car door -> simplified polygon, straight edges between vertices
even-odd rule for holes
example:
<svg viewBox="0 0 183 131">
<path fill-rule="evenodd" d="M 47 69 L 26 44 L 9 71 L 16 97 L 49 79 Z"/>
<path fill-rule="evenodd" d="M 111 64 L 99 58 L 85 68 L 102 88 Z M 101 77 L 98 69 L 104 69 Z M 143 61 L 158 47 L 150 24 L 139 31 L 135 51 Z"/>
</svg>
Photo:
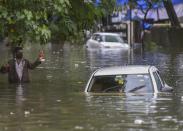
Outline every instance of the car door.
<svg viewBox="0 0 183 131">
<path fill-rule="evenodd" d="M 87 46 L 93 48 L 97 48 L 99 45 L 99 41 L 98 40 L 100 36 L 99 34 L 95 34 L 88 40 L 87 45 Z"/>
<path fill-rule="evenodd" d="M 92 48 L 94 47 L 95 39 L 96 35 L 94 34 L 87 42 L 87 47 Z"/>
</svg>

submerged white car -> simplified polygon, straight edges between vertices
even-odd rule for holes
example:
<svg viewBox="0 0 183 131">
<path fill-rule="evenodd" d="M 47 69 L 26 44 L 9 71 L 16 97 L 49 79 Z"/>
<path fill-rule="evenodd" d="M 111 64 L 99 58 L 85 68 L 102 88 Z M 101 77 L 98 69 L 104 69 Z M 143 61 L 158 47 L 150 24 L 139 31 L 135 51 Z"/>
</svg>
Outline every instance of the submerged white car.
<svg viewBox="0 0 183 131">
<path fill-rule="evenodd" d="M 96 93 L 107 92 L 115 92 L 134 93 L 151 93 L 168 92 L 172 92 L 173 88 L 167 85 L 165 82 L 161 77 L 159 72 L 157 68 L 153 66 L 122 66 L 120 67 L 113 67 L 101 68 L 95 71 L 91 76 L 86 86 L 85 91 L 86 92 L 92 92 Z"/>
<path fill-rule="evenodd" d="M 119 34 L 115 33 L 94 33 L 91 38 L 87 41 L 86 46 L 88 48 L 121 48 L 128 49 L 129 47 L 130 46 L 126 43 L 124 41 L 120 36 Z"/>
</svg>

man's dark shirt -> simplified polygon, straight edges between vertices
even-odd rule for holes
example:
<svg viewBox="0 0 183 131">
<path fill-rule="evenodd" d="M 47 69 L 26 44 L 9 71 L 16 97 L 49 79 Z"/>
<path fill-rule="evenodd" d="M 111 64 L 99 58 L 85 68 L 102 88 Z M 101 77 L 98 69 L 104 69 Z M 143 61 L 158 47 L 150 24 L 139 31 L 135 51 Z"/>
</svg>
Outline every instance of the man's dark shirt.
<svg viewBox="0 0 183 131">
<path fill-rule="evenodd" d="M 30 81 L 29 77 L 29 73 L 28 71 L 29 69 L 33 69 L 37 67 L 37 66 L 42 63 L 38 60 L 37 60 L 33 63 L 31 63 L 26 59 L 21 60 L 24 62 L 23 71 L 21 80 L 19 79 L 16 69 L 16 59 L 13 59 L 8 62 L 8 66 L 2 66 L 0 70 L 1 73 L 8 73 L 8 79 L 10 83 L 25 83 Z"/>
</svg>

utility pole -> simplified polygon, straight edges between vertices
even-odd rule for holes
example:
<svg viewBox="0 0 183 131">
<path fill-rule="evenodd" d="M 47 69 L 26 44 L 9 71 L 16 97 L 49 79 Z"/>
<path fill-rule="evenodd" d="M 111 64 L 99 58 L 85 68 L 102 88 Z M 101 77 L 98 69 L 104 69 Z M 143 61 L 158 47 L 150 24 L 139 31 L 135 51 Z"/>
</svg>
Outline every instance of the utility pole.
<svg viewBox="0 0 183 131">
<path fill-rule="evenodd" d="M 133 30 L 132 15 L 132 9 L 131 0 L 129 0 L 129 5 L 128 3 L 129 7 L 129 18 L 130 16 L 129 21 L 129 28 L 128 32 L 129 36 L 129 42 L 130 46 L 129 55 L 128 54 L 129 58 L 129 64 L 133 64 L 134 58 L 133 59 L 134 54 L 133 47 L 133 41 L 134 43 L 133 38 L 133 32 L 134 34 Z"/>
<path fill-rule="evenodd" d="M 134 33 L 133 30 L 134 32 L 133 28 L 132 15 L 132 5 L 131 0 L 129 0 L 129 5 L 128 3 L 129 7 L 129 18 L 130 16 L 129 21 L 129 33 L 128 31 L 129 35 L 129 43 L 131 48 L 133 48 L 133 41 L 134 43 L 133 34 Z"/>
</svg>

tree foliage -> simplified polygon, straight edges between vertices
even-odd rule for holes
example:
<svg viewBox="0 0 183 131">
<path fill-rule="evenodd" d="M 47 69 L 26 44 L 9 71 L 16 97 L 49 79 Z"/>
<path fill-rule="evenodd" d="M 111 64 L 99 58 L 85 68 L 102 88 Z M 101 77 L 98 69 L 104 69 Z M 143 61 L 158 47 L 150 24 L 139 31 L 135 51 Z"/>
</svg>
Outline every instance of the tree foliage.
<svg viewBox="0 0 183 131">
<path fill-rule="evenodd" d="M 101 0 L 99 6 L 99 7 L 102 12 L 104 16 L 111 14 L 112 14 L 113 10 L 114 11 L 116 4 L 116 0 Z"/>
<path fill-rule="evenodd" d="M 17 42 L 21 39 L 25 41 L 28 39 L 39 41 L 42 43 L 45 43 L 50 39 L 51 35 L 51 31 L 49 27 L 52 17 L 58 14 L 61 16 L 67 15 L 70 4 L 68 0 L 54 0 L 54 3 L 50 0 L 1 0 L 0 3 L 0 32 L 3 37 L 7 37 L 11 40 L 11 44 L 17 44 Z"/>
<path fill-rule="evenodd" d="M 19 44 L 20 39 L 22 39 L 24 44 L 27 40 L 31 41 L 35 41 L 39 42 L 43 44 L 47 43 L 50 39 L 56 37 L 63 40 L 67 40 L 71 38 L 77 39 L 79 34 L 85 29 L 90 29 L 103 17 L 110 15 L 114 10 L 116 6 L 116 0 L 100 0 L 96 5 L 96 0 L 0 0 L 0 36 L 5 38 L 7 36 L 10 40 L 10 44 Z M 145 0 L 146 4 L 147 4 L 146 8 L 141 8 L 142 11 L 147 15 L 148 10 L 152 9 L 152 5 L 162 2 L 171 4 L 170 0 Z M 129 0 L 130 8 L 136 7 L 139 0 Z M 172 11 L 167 9 L 170 15 Z"/>
<path fill-rule="evenodd" d="M 72 36 L 77 37 L 78 32 L 80 32 L 84 29 L 88 29 L 92 27 L 99 19 L 109 11 L 112 12 L 114 4 L 111 4 L 116 0 L 101 0 L 101 3 L 98 5 L 95 4 L 96 0 L 37 0 L 0 0 L 0 34 L 3 38 L 8 37 L 11 44 L 19 44 L 20 39 L 22 39 L 24 44 L 28 40 L 33 41 L 37 41 L 43 44 L 49 42 L 50 38 L 57 37 L 61 39 L 65 40 Z"/>
</svg>

